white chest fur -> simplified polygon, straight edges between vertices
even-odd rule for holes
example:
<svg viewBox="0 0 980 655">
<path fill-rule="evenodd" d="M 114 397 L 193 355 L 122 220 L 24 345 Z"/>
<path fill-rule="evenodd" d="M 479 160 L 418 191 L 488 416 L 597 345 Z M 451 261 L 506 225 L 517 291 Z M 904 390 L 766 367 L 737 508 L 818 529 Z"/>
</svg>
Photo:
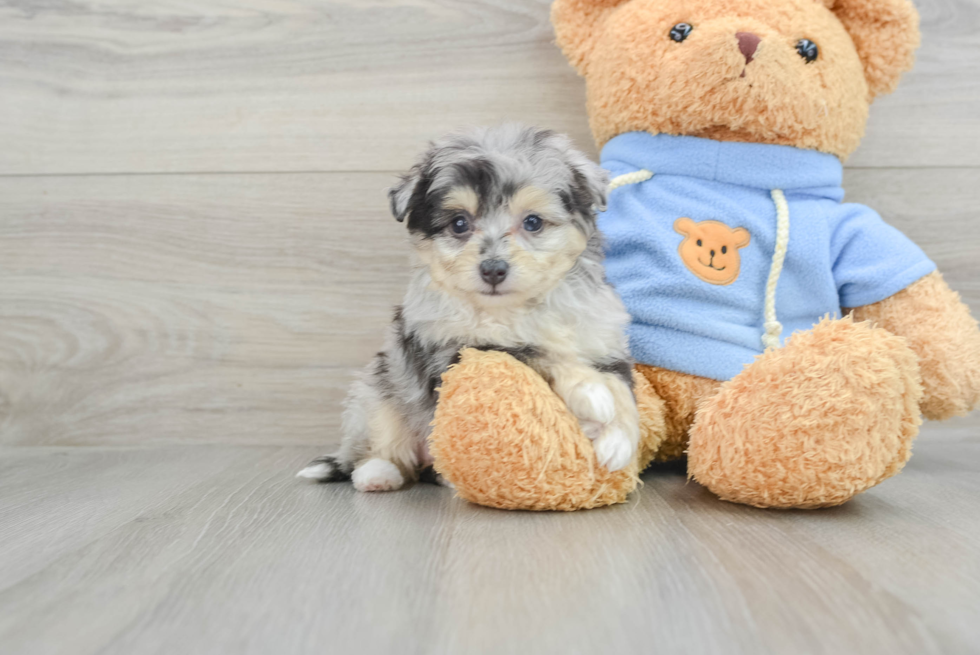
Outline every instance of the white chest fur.
<svg viewBox="0 0 980 655">
<path fill-rule="evenodd" d="M 594 360 L 608 357 L 610 353 L 625 355 L 626 347 L 624 332 L 630 318 L 611 286 L 577 282 L 574 278 L 564 280 L 542 297 L 515 306 L 501 305 L 478 306 L 466 300 L 454 297 L 432 288 L 424 271 L 419 271 L 413 278 L 405 300 L 404 315 L 408 326 L 416 326 L 425 337 L 437 342 L 514 347 L 534 346 L 552 354 Z"/>
</svg>

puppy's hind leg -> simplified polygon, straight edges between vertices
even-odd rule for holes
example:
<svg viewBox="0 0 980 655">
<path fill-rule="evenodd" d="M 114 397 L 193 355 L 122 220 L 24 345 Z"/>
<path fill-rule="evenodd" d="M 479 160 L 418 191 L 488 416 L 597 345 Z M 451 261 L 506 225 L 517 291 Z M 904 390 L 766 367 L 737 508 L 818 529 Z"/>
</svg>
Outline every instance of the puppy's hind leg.
<svg viewBox="0 0 980 655">
<path fill-rule="evenodd" d="M 338 452 L 320 457 L 312 461 L 298 473 L 297 477 L 323 482 L 349 481 L 356 463 L 366 455 L 370 447 L 371 433 L 371 417 L 376 413 L 381 400 L 375 390 L 363 380 L 359 380 L 351 386 L 342 417 L 342 442 Z"/>
<path fill-rule="evenodd" d="M 417 440 L 402 415 L 390 401 L 382 401 L 368 423 L 371 434 L 369 457 L 358 462 L 351 476 L 355 488 L 361 491 L 384 491 L 397 490 L 404 485 L 406 478 L 416 478 L 418 463 Z"/>
</svg>

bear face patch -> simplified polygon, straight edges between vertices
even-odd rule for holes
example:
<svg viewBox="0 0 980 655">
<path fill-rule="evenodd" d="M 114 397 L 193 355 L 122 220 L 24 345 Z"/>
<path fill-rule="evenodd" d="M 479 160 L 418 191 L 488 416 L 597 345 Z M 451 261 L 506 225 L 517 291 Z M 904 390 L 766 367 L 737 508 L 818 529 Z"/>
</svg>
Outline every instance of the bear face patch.
<svg viewBox="0 0 980 655">
<path fill-rule="evenodd" d="M 740 272 L 740 255 L 738 251 L 750 243 L 751 235 L 744 227 L 732 228 L 719 221 L 711 220 L 696 222 L 689 218 L 683 217 L 676 220 L 673 226 L 674 230 L 685 237 L 678 247 L 680 258 L 691 272 L 700 279 L 711 284 L 720 285 L 729 285 L 737 279 Z"/>
</svg>

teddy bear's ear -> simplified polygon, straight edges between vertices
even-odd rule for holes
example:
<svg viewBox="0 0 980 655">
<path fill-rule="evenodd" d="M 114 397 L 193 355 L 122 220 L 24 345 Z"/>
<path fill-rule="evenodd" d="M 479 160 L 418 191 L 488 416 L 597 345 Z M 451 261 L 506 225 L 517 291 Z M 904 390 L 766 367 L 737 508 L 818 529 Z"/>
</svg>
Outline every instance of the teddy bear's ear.
<svg viewBox="0 0 980 655">
<path fill-rule="evenodd" d="M 920 44 L 919 16 L 911 0 L 822 0 L 840 21 L 851 36 L 863 65 L 869 89 L 872 97 L 893 91 L 903 73 L 911 69 L 914 59 L 914 53 Z"/>
<path fill-rule="evenodd" d="M 742 248 L 750 244 L 751 238 L 751 234 L 744 227 L 738 227 L 733 232 L 733 236 L 736 241 L 735 246 L 737 248 Z"/>
<path fill-rule="evenodd" d="M 552 4 L 551 17 L 555 29 L 557 43 L 571 63 L 581 75 L 585 75 L 589 57 L 596 38 L 601 30 L 603 22 L 612 10 L 630 0 L 557 0 Z"/>
<path fill-rule="evenodd" d="M 681 217 L 674 222 L 673 227 L 676 232 L 686 237 L 690 236 L 694 228 L 695 224 L 693 220 L 687 217 Z"/>
</svg>

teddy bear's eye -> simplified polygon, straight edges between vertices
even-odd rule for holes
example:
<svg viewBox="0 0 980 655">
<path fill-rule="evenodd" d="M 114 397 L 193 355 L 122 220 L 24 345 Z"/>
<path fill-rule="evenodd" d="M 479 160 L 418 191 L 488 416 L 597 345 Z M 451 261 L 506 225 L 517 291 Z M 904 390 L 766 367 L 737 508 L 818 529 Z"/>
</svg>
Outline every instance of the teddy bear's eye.
<svg viewBox="0 0 980 655">
<path fill-rule="evenodd" d="M 796 45 L 796 50 L 800 56 L 804 59 L 807 64 L 811 63 L 817 59 L 819 51 L 817 45 L 809 39 L 800 39 Z"/>
<path fill-rule="evenodd" d="M 676 42 L 682 42 L 687 38 L 693 29 L 692 25 L 685 23 L 679 23 L 672 27 L 669 33 L 670 38 Z"/>
<path fill-rule="evenodd" d="M 698 239 L 697 242 L 696 241 L 698 247 L 701 247 L 702 245 L 702 240 L 700 239 Z"/>
<path fill-rule="evenodd" d="M 727 250 L 727 246 L 722 246 L 721 251 L 722 254 L 726 254 L 728 249 Z"/>
</svg>

